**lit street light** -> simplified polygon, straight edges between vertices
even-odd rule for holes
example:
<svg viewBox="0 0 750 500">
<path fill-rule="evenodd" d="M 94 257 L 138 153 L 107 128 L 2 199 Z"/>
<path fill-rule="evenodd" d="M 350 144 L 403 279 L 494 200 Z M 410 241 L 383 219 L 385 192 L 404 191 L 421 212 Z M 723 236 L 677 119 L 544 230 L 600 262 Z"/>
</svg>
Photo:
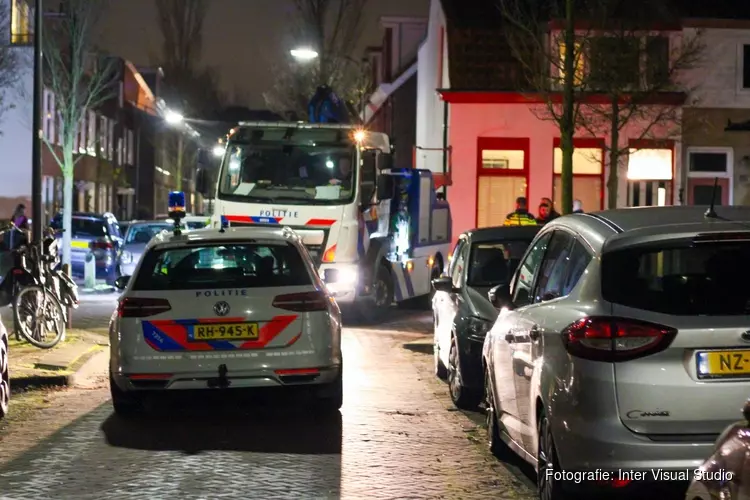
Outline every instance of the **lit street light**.
<svg viewBox="0 0 750 500">
<path fill-rule="evenodd" d="M 216 145 L 213 149 L 213 155 L 216 157 L 223 157 L 223 156 L 225 152 L 225 148 L 224 146 L 219 144 L 220 145 Z"/>
<path fill-rule="evenodd" d="M 301 48 L 293 49 L 289 52 L 293 57 L 299 61 L 310 61 L 318 57 L 318 52 L 310 48 L 306 47 Z"/>
<path fill-rule="evenodd" d="M 165 113 L 164 118 L 167 123 L 171 125 L 178 125 L 184 122 L 184 116 L 176 111 L 171 110 L 167 110 Z"/>
</svg>

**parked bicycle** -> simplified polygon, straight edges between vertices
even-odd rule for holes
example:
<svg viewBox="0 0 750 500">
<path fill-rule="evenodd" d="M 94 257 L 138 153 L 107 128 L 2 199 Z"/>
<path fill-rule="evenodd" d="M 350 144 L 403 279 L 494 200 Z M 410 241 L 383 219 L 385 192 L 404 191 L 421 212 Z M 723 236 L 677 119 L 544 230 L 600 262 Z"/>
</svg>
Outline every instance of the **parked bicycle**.
<svg viewBox="0 0 750 500">
<path fill-rule="evenodd" d="M 79 305 L 77 286 L 68 275 L 60 269 L 59 241 L 54 230 L 48 229 L 40 244 L 25 244 L 13 251 L 14 264 L 0 283 L 0 305 L 12 304 L 13 308 L 16 335 L 22 337 L 36 347 L 47 349 L 55 346 L 64 337 L 70 308 L 75 308 Z M 18 229 L 11 225 L 2 232 Z"/>
</svg>

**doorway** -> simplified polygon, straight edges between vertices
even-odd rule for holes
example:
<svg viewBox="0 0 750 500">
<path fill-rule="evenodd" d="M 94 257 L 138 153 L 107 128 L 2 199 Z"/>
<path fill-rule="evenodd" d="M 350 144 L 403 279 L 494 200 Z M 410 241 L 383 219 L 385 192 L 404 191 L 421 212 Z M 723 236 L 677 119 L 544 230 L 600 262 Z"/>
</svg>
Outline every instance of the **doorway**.
<svg viewBox="0 0 750 500">
<path fill-rule="evenodd" d="M 688 178 L 688 205 L 711 205 L 712 201 L 716 205 L 729 205 L 729 178 L 719 178 L 715 179 L 709 178 Z M 714 186 L 716 182 L 716 195 L 714 200 Z"/>
</svg>

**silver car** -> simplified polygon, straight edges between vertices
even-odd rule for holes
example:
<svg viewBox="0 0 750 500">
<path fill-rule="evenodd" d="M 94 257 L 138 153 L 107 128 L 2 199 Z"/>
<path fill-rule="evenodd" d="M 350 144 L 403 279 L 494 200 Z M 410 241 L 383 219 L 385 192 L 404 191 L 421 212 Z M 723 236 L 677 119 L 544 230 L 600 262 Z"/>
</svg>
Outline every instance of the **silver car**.
<svg viewBox="0 0 750 500">
<path fill-rule="evenodd" d="M 163 231 L 173 229 L 174 223 L 162 221 L 137 221 L 129 224 L 128 229 L 125 235 L 123 244 L 118 254 L 118 262 L 120 275 L 132 275 L 138 262 L 152 238 Z"/>
<path fill-rule="evenodd" d="M 610 488 L 630 489 L 671 480 L 687 484 L 706 456 L 711 455 L 717 435 L 736 419 L 736 409 L 742 406 L 750 389 L 750 265 L 750 207 L 719 207 L 717 216 L 703 207 L 657 207 L 624 209 L 562 217 L 546 225 L 528 249 L 509 286 L 489 291 L 495 306 L 502 309 L 483 346 L 488 427 L 491 450 L 502 453 L 504 443 L 536 467 L 541 498 L 564 498 L 568 490 L 593 489 L 601 498 Z"/>
</svg>

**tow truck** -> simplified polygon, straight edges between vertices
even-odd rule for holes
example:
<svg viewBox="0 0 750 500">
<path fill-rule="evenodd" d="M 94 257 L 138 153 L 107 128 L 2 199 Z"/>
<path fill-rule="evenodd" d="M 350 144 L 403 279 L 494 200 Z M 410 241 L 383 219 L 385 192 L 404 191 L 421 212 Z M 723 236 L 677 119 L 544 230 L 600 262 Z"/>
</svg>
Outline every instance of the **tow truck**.
<svg viewBox="0 0 750 500">
<path fill-rule="evenodd" d="M 319 268 L 320 275 L 346 316 L 359 320 L 375 321 L 385 318 L 393 303 L 421 302 L 429 308 L 432 292 L 431 280 L 439 276 L 448 260 L 451 238 L 451 212 L 447 201 L 439 199 L 431 171 L 394 166 L 391 141 L 386 134 L 367 130 L 361 125 L 340 122 L 331 111 L 338 99 L 329 90 L 317 103 L 311 102 L 310 122 L 241 122 L 227 135 L 226 148 L 217 180 L 212 226 L 288 226 L 298 234 Z"/>
</svg>

